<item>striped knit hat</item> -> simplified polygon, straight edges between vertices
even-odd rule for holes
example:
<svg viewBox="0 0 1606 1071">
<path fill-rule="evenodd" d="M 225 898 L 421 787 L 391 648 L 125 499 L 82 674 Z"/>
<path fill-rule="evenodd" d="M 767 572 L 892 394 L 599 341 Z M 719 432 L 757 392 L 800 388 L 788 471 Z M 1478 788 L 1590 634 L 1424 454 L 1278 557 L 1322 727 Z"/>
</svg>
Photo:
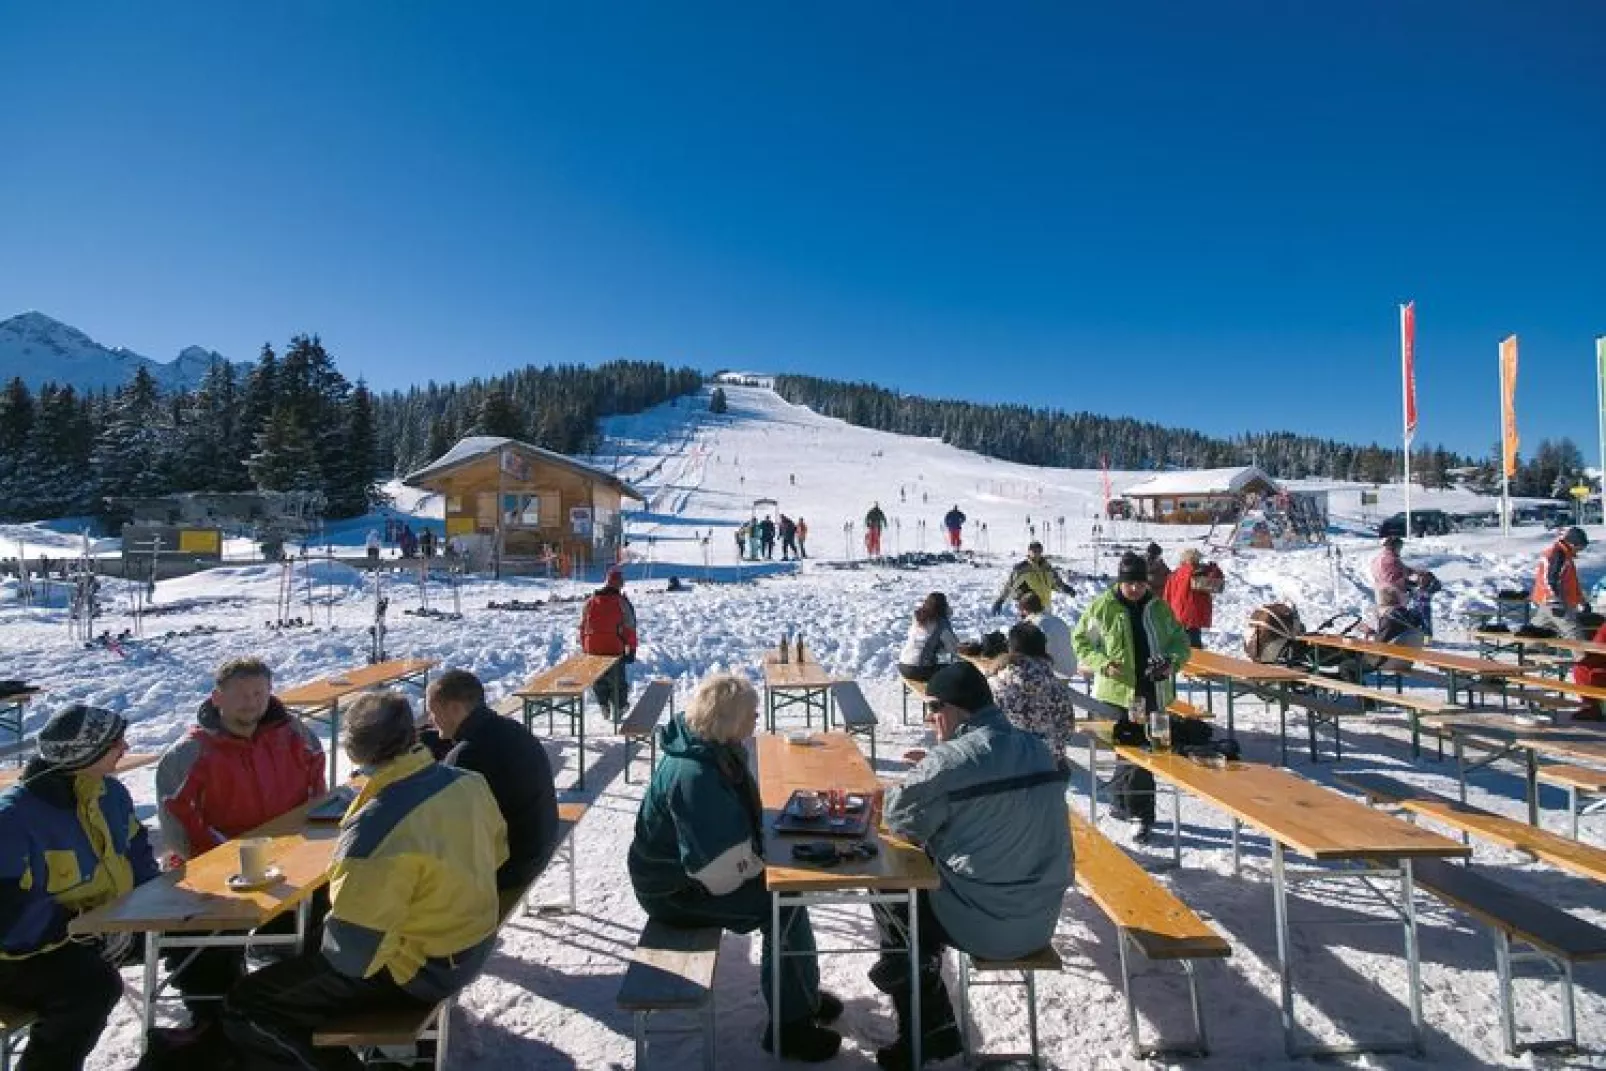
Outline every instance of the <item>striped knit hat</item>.
<svg viewBox="0 0 1606 1071">
<path fill-rule="evenodd" d="M 71 772 L 89 767 L 104 757 L 126 731 L 127 721 L 122 716 L 107 709 L 75 703 L 57 712 L 38 733 L 39 758 L 51 766 Z"/>
</svg>

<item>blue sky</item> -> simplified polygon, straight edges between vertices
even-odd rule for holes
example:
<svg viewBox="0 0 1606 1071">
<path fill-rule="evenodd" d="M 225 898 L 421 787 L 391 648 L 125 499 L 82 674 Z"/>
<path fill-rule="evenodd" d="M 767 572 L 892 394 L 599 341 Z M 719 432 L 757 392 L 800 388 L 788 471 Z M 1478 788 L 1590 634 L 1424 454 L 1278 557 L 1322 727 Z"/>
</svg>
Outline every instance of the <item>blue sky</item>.
<svg viewBox="0 0 1606 1071">
<path fill-rule="evenodd" d="M 5 159 L 0 168 L 0 317 L 32 307 L 159 359 L 195 342 L 243 359 L 297 331 L 321 332 L 347 373 L 385 388 L 541 363 L 630 357 L 866 379 L 905 391 L 1129 415 L 1221 433 L 1277 427 L 1360 441 L 1399 435 L 1397 302 L 1418 301 L 1420 439 L 1482 454 L 1497 436 L 1496 343 L 1513 331 L 1523 340 L 1519 408 L 1525 441 L 1570 434 L 1594 454 L 1593 338 L 1606 330 L 1606 5 L 1596 0 L 1414 0 L 990 4 L 78 3 L 0 6 Z"/>
</svg>

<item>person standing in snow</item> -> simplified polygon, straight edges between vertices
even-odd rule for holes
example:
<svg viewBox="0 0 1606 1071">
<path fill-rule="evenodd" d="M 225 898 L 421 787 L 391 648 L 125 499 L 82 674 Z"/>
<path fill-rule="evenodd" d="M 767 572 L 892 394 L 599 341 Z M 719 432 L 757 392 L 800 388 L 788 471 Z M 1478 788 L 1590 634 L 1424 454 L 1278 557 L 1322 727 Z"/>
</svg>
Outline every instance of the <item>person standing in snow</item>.
<svg viewBox="0 0 1606 1071">
<path fill-rule="evenodd" d="M 1395 589 L 1403 598 L 1407 589 L 1420 574 L 1415 570 L 1405 566 L 1399 554 L 1404 541 L 1398 536 L 1387 536 L 1382 541 L 1382 548 L 1372 562 L 1370 569 L 1376 603 L 1381 606 L 1384 590 Z"/>
<path fill-rule="evenodd" d="M 371 529 L 367 535 L 365 543 L 367 561 L 371 569 L 377 569 L 380 559 L 381 543 L 378 531 Z"/>
<path fill-rule="evenodd" d="M 756 517 L 749 520 L 747 534 L 747 548 L 749 558 L 754 561 L 760 560 L 761 554 L 761 535 L 760 526 Z"/>
<path fill-rule="evenodd" d="M 1068 594 L 1074 594 L 1074 590 L 1062 579 L 1055 568 L 1044 556 L 1042 543 L 1034 540 L 1028 546 L 1027 557 L 1012 568 L 992 606 L 992 613 L 996 615 L 1001 612 L 1006 599 L 1014 601 L 1027 591 L 1036 593 L 1045 609 L 1051 607 L 1053 591 L 1058 591 Z"/>
<path fill-rule="evenodd" d="M 1150 591 L 1157 598 L 1161 598 L 1172 571 L 1164 560 L 1162 547 L 1152 541 L 1146 548 L 1146 565 L 1148 569 Z"/>
<path fill-rule="evenodd" d="M 125 718 L 108 710 L 74 703 L 53 715 L 37 735 L 38 752 L 23 768 L 21 780 L 0 795 L 0 1001 L 36 1016 L 18 1067 L 22 1071 L 81 1071 L 124 992 L 118 967 L 132 952 L 127 940 L 73 938 L 67 931 L 73 918 L 118 898 L 159 874 L 146 828 L 138 820 L 129 791 L 111 774 L 127 750 Z"/>
<path fill-rule="evenodd" d="M 1214 562 L 1204 562 L 1198 548 L 1186 548 L 1181 553 L 1181 565 L 1171 573 L 1162 595 L 1188 634 L 1190 645 L 1196 649 L 1202 648 L 1202 631 L 1213 626 L 1213 597 L 1224 589 L 1224 574 Z"/>
<path fill-rule="evenodd" d="M 795 559 L 799 555 L 796 540 L 796 524 L 784 513 L 780 515 L 779 528 L 783 560 Z"/>
<path fill-rule="evenodd" d="M 402 558 L 409 559 L 413 557 L 417 548 L 416 537 L 409 523 L 404 523 L 399 534 L 398 542 Z"/>
<path fill-rule="evenodd" d="M 798 554 L 800 558 L 807 558 L 806 547 L 806 543 L 808 531 L 808 527 L 804 518 L 800 516 L 797 521 L 796 529 Z"/>
<path fill-rule="evenodd" d="M 1584 654 L 1574 665 L 1573 678 L 1576 683 L 1594 687 L 1606 687 L 1606 655 Z M 1584 721 L 1603 721 L 1602 706 L 1600 700 L 1584 699 L 1573 715 L 1573 720 Z M 1606 622 L 1593 633 L 1592 642 L 1599 644 L 1606 643 Z"/>
<path fill-rule="evenodd" d="M 1069 678 L 1077 674 L 1077 662 L 1072 644 L 1070 626 L 1065 620 L 1044 608 L 1041 598 L 1034 591 L 1027 591 L 1018 598 L 1016 605 L 1023 620 L 1037 627 L 1044 634 L 1047 654 L 1053 665 L 1054 671 L 1062 677 Z"/>
<path fill-rule="evenodd" d="M 433 529 L 425 527 L 419 539 L 418 544 L 419 550 L 423 558 L 430 559 L 435 555 L 436 539 Z"/>
<path fill-rule="evenodd" d="M 1560 638 L 1584 639 L 1585 627 L 1579 623 L 1578 615 L 1591 609 L 1580 584 L 1575 560 L 1577 553 L 1588 545 L 1588 536 L 1581 527 L 1569 527 L 1562 536 L 1544 552 L 1536 570 L 1531 599 L 1536 608 L 1531 619 L 1535 626 L 1552 628 Z"/>
<path fill-rule="evenodd" d="M 588 654 L 615 656 L 619 658 L 610 671 L 599 678 L 594 686 L 594 696 L 601 707 L 617 723 L 623 719 L 629 696 L 627 665 L 635 660 L 638 642 L 635 611 L 629 599 L 623 593 L 624 579 L 621 569 L 613 568 L 606 575 L 605 584 L 590 597 L 584 607 L 580 628 L 581 649 Z"/>
<path fill-rule="evenodd" d="M 748 531 L 748 524 L 744 522 L 735 531 L 734 535 L 737 554 L 737 560 L 740 561 L 744 558 Z"/>
<path fill-rule="evenodd" d="M 887 524 L 887 518 L 876 501 L 865 517 L 865 544 L 868 556 L 877 557 L 881 556 L 882 533 Z"/>
<path fill-rule="evenodd" d="M 212 691 L 196 712 L 194 725 L 163 753 L 156 770 L 157 816 L 165 845 L 175 864 L 187 862 L 324 794 L 326 787 L 326 758 L 319 740 L 272 693 L 272 670 L 256 658 L 237 658 L 225 662 L 216 669 Z M 170 970 L 187 963 L 173 979 L 191 1016 L 190 1031 L 166 1039 L 171 1044 L 186 1045 L 205 1041 L 222 1010 L 218 998 L 245 976 L 245 955 L 239 948 L 176 949 L 167 960 Z M 288 912 L 277 920 L 288 933 L 294 920 Z"/>
<path fill-rule="evenodd" d="M 950 549 L 959 550 L 962 546 L 962 528 L 967 518 L 957 504 L 945 515 L 943 523 L 948 535 Z"/>
<path fill-rule="evenodd" d="M 950 605 L 944 593 L 932 591 L 916 609 L 898 660 L 898 672 L 906 680 L 927 681 L 945 664 L 958 655 L 959 642 L 952 627 Z"/>
<path fill-rule="evenodd" d="M 775 1008 L 772 898 L 765 884 L 764 821 L 759 792 L 745 745 L 756 729 L 760 698 L 750 682 L 735 674 L 719 674 L 704 679 L 683 712 L 674 712 L 661 733 L 661 759 L 640 804 L 626 861 L 633 891 L 648 917 L 682 929 L 715 925 L 735 933 L 761 933 L 759 987 L 767 1007 Z M 781 907 L 779 921 L 783 950 L 780 985 L 782 1022 L 769 1021 L 760 1040 L 764 1050 L 809 1063 L 830 1060 L 840 1048 L 841 1035 L 825 1026 L 843 1013 L 841 1000 L 820 989 L 815 939 L 806 907 Z"/>
<path fill-rule="evenodd" d="M 761 551 L 764 559 L 769 560 L 773 559 L 776 531 L 775 521 L 767 515 L 760 523 L 759 528 Z"/>
</svg>

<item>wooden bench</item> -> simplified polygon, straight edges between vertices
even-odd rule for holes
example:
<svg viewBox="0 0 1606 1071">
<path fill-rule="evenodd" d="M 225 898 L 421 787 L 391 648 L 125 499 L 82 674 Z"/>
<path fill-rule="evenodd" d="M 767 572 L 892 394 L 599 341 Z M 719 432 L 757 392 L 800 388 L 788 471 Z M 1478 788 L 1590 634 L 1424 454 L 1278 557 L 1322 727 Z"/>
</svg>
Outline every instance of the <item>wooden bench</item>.
<svg viewBox="0 0 1606 1071">
<path fill-rule="evenodd" d="M 1036 976 L 1040 972 L 1056 973 L 1063 969 L 1063 960 L 1051 945 L 1022 958 L 1010 960 L 991 960 L 974 957 L 960 949 L 955 950 L 958 960 L 959 1028 L 968 1066 L 1024 1063 L 1035 1069 L 1042 1069 L 1038 1026 Z M 1029 1053 L 977 1053 L 976 1048 L 976 1030 L 970 1011 L 970 992 L 971 988 L 1010 986 L 1023 986 L 1026 992 Z M 982 981 L 973 976 L 1004 975 L 1001 979 Z"/>
<path fill-rule="evenodd" d="M 1367 713 L 1367 704 L 1396 707 L 1406 711 L 1410 725 L 1413 757 L 1419 756 L 1421 728 L 1419 720 L 1421 715 L 1437 715 L 1461 712 L 1463 708 L 1447 701 L 1415 696 L 1400 690 L 1393 692 L 1326 676 L 1312 675 L 1306 678 L 1309 687 L 1344 697 L 1360 700 L 1360 708 L 1346 707 L 1332 716 L 1331 722 L 1334 740 L 1335 761 L 1342 761 L 1342 748 L 1339 717 Z M 1290 700 L 1305 705 L 1298 697 L 1305 693 L 1290 691 Z M 1443 757 L 1443 735 L 1435 734 L 1438 738 L 1439 754 Z M 1311 732 L 1313 757 L 1315 729 L 1314 723 Z"/>
<path fill-rule="evenodd" d="M 900 720 L 900 724 L 909 725 L 909 701 L 911 694 L 915 697 L 917 705 L 923 706 L 927 696 L 927 682 L 911 680 L 899 674 L 899 678 L 902 683 L 902 706 Z"/>
<path fill-rule="evenodd" d="M 650 1016 L 662 1013 L 697 1016 L 701 1023 L 695 1027 L 669 1030 L 659 1029 L 659 1033 L 701 1032 L 703 1039 L 703 1064 L 705 1071 L 713 1071 L 716 1065 L 716 1019 L 713 989 L 722 932 L 718 927 L 680 929 L 650 919 L 643 929 L 619 989 L 617 1006 L 634 1014 L 635 1069 L 648 1071 Z"/>
<path fill-rule="evenodd" d="M 567 880 L 568 898 L 566 903 L 536 905 L 532 900 L 526 900 L 524 915 L 573 913 L 577 908 L 577 839 L 576 828 L 588 808 L 587 804 L 575 802 L 560 802 L 558 806 L 559 814 L 559 827 L 558 842 L 551 862 L 557 862 L 561 857 L 567 867 Z"/>
<path fill-rule="evenodd" d="M 849 735 L 864 738 L 869 741 L 870 761 L 873 769 L 876 762 L 876 729 L 879 721 L 857 682 L 852 680 L 835 683 L 832 688 L 834 706 L 843 728 Z M 831 728 L 828 715 L 827 732 Z"/>
<path fill-rule="evenodd" d="M 22 1045 L 31 1026 L 37 1019 L 37 1014 L 7 1005 L 0 1005 L 0 1071 L 11 1071 L 16 1057 L 20 1055 Z"/>
<path fill-rule="evenodd" d="M 1576 841 L 1579 837 L 1579 817 L 1584 812 L 1580 807 L 1582 795 L 1606 795 L 1606 771 L 1585 767 L 1561 764 L 1546 764 L 1539 767 L 1537 775 L 1539 781 L 1566 789 L 1568 796 L 1568 805 L 1571 837 Z"/>
<path fill-rule="evenodd" d="M 1606 849 L 1601 849 L 1471 805 L 1454 801 L 1388 776 L 1370 772 L 1341 771 L 1334 774 L 1336 782 L 1366 797 L 1368 801 L 1398 807 L 1417 817 L 1425 817 L 1499 845 L 1527 853 L 1551 865 L 1594 881 L 1606 881 Z"/>
<path fill-rule="evenodd" d="M 633 751 L 639 755 L 639 744 L 644 740 L 649 744 L 649 778 L 656 765 L 656 729 L 666 707 L 673 717 L 673 682 L 665 679 L 657 679 L 648 684 L 616 731 L 624 740 L 625 753 L 624 780 L 629 785 Z"/>
<path fill-rule="evenodd" d="M 318 1029 L 313 1036 L 314 1047 L 346 1047 L 354 1049 L 364 1063 L 381 1061 L 418 1065 L 426 1061 L 418 1055 L 419 1043 L 433 1043 L 434 1055 L 428 1060 L 437 1071 L 443 1071 L 446 1066 L 450 1020 L 457 998 L 453 995 L 430 1007 L 369 1011 L 336 1017 Z M 560 824 L 559 853 L 567 847 L 569 871 L 569 911 L 575 907 L 575 885 L 574 828 L 587 808 L 584 804 L 564 803 L 559 805 Z M 499 894 L 498 932 L 521 902 L 525 904 L 525 915 L 537 910 L 529 906 L 529 896 L 539 879 L 539 875 L 527 888 L 505 890 Z"/>
<path fill-rule="evenodd" d="M 1141 1059 L 1168 1054 L 1207 1055 L 1208 1042 L 1195 970 L 1195 960 L 1225 958 L 1232 953 L 1228 942 L 1088 821 L 1073 813 L 1070 818 L 1077 884 L 1118 928 L 1121 977 L 1134 1056 Z M 1153 962 L 1172 961 L 1179 964 L 1187 980 L 1196 1037 L 1177 1046 L 1161 1042 L 1146 1046 L 1141 1040 L 1138 1019 L 1131 992 L 1132 978 L 1145 976 L 1132 972 L 1128 949 L 1135 949 Z"/>
<path fill-rule="evenodd" d="M 1555 907 L 1520 893 L 1463 866 L 1457 866 L 1445 860 L 1424 858 L 1413 861 L 1414 883 L 1486 926 L 1494 942 L 1502 1024 L 1508 1053 L 1514 1056 L 1528 1050 L 1576 1048 L 1577 1039 L 1573 978 L 1574 964 L 1606 959 L 1606 931 Z M 1564 1036 L 1555 1040 L 1519 1042 L 1516 1033 L 1512 963 L 1536 959 L 1553 967 L 1562 985 Z M 1529 946 L 1527 951 L 1513 951 L 1513 940 Z"/>
</svg>

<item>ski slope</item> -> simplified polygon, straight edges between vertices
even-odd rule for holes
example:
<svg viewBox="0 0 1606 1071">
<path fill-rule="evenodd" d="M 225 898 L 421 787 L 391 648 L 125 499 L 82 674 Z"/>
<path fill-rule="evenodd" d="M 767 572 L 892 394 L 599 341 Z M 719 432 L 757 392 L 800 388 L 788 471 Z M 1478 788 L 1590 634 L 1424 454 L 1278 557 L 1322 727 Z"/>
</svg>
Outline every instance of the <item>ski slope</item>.
<svg viewBox="0 0 1606 1071">
<path fill-rule="evenodd" d="M 962 636 L 1008 625 L 988 611 L 1007 569 L 1036 529 L 1077 591 L 1057 608 L 1071 617 L 1106 584 L 1118 551 L 1158 540 L 1173 563 L 1183 546 L 1202 544 L 1209 530 L 1100 521 L 1102 474 L 1008 464 L 928 441 L 857 428 L 786 403 L 767 389 L 725 385 L 730 412 L 717 416 L 688 401 L 606 421 L 604 443 L 592 460 L 639 486 L 650 501 L 628 519 L 630 593 L 639 611 L 642 645 L 632 679 L 671 678 L 681 701 L 705 674 L 726 668 L 750 674 L 782 632 L 800 632 L 831 674 L 858 679 L 881 719 L 880 773 L 897 778 L 902 750 L 925 740 L 919 726 L 900 727 L 895 661 L 913 606 L 932 589 L 949 594 Z M 49 691 L 29 714 L 30 731 L 56 706 L 79 699 L 124 711 L 135 750 L 160 749 L 184 732 L 219 660 L 248 652 L 267 658 L 284 686 L 364 662 L 376 580 L 365 572 L 317 561 L 293 567 L 294 610 L 312 626 L 269 630 L 282 580 L 280 566 L 244 563 L 160 584 L 143 634 L 113 650 L 69 644 L 63 607 L 19 605 L 13 584 L 0 589 L 0 677 L 24 677 Z M 640 916 L 623 863 L 640 788 L 622 783 L 620 745 L 599 731 L 588 735 L 588 815 L 580 828 L 580 914 L 511 922 L 484 976 L 465 992 L 453 1037 L 454 1067 L 552 1069 L 629 1067 L 631 1021 L 612 1001 Z M 576 650 L 580 583 L 539 579 L 471 580 L 453 594 L 442 573 L 420 584 L 415 570 L 390 561 L 380 578 L 391 601 L 388 654 L 432 658 L 479 673 L 495 700 Z M 1223 816 L 1184 799 L 1184 869 L 1160 876 L 1233 942 L 1233 958 L 1207 968 L 1204 986 L 1215 1067 L 1292 1067 L 1281 1051 L 1268 868 L 1263 844 L 1251 835 L 1245 875 L 1232 877 Z M 1500 1048 L 1493 956 L 1483 931 L 1426 896 L 1419 897 L 1428 1057 L 1361 1059 L 1366 1067 L 1529 1067 Z M 1129 1056 L 1113 933 L 1102 914 L 1072 891 L 1057 940 L 1068 969 L 1039 983 L 1044 1053 L 1056 1068 L 1143 1067 Z M 1397 931 L 1335 928 L 1296 932 L 1300 1020 L 1330 1044 L 1403 1024 L 1404 964 Z M 1248 613 L 1269 600 L 1294 601 L 1309 625 L 1366 603 L 1373 538 L 1341 534 L 1329 548 L 1220 555 L 1228 580 L 1209 645 L 1237 653 Z M 1441 641 L 1461 640 L 1467 611 L 1487 605 L 1497 588 L 1524 585 L 1550 534 L 1519 528 L 1508 540 L 1488 531 L 1409 541 L 1407 561 L 1435 571 L 1446 585 L 1435 606 Z M 727 937 L 717 990 L 721 1060 L 729 1067 L 762 1067 L 756 936 Z M 891 1007 L 864 979 L 865 958 L 828 954 L 821 962 L 825 985 L 846 999 L 844 1052 L 826 1068 L 865 1068 L 894 1034 Z M 731 534 L 762 498 L 810 526 L 807 563 L 738 564 Z M 1484 872 L 1606 925 L 1606 899 L 1597 888 L 1506 852 L 1478 847 Z M 968 560 L 918 569 L 862 562 L 863 513 L 877 500 L 890 518 L 886 551 L 939 550 L 941 516 L 957 504 L 967 515 Z M 1410 764 L 1399 725 L 1381 717 L 1346 731 L 1346 767 L 1383 767 L 1444 792 L 1454 777 L 1433 761 Z M 1606 968 L 1579 970 L 1578 1023 L 1587 1050 L 1566 1066 L 1606 1066 Z M 1136 988 L 1146 1031 L 1181 1028 L 1187 1004 L 1181 985 L 1148 981 Z M 137 1024 L 121 1006 L 89 1066 L 125 1069 L 138 1058 Z M 1505 764 L 1473 776 L 1471 802 L 1518 814 L 1521 779 Z M 1241 703 L 1237 725 L 1249 757 L 1275 761 L 1275 713 Z M 1374 906 L 1307 886 L 1293 900 L 1301 915 L 1375 915 Z M 1553 989 L 1526 981 L 1518 987 L 1520 1018 L 1553 1032 L 1558 1018 Z M 1018 1007 L 998 991 L 982 991 L 975 1010 L 982 1033 L 1018 1030 Z M 815 920 L 840 945 L 869 935 L 868 916 L 833 909 Z M 1144 849 L 1119 822 L 1103 829 L 1157 871 L 1171 850 L 1164 832 Z M 1362 529 L 1359 486 L 1338 489 L 1331 502 L 1339 528 Z M 1490 506 L 1465 492 L 1416 493 L 1412 506 L 1465 510 Z M 19 539 L 58 548 L 61 534 L 38 525 L 0 529 L 0 554 Z M 106 628 L 130 628 L 129 593 L 111 582 Z M 664 1066 L 697 1067 L 695 1042 L 663 1038 Z M 566 737 L 548 741 L 565 787 L 573 780 L 574 744 Z M 128 777 L 144 818 L 153 818 L 150 769 Z M 457 622 L 408 616 L 427 596 L 430 607 L 464 611 Z M 1606 553 L 1593 546 L 1580 559 L 1587 585 L 1600 577 Z M 399 505 L 439 521 L 439 501 L 410 493 Z M 355 547 L 378 517 L 343 526 L 340 545 Z M 1396 489 L 1383 488 L 1373 520 L 1401 508 Z M 486 610 L 489 600 L 545 603 L 524 613 Z M 1561 829 L 1560 796 L 1545 795 L 1547 825 Z M 1585 839 L 1606 844 L 1606 822 L 1586 818 Z M 1325 782 L 1332 765 L 1297 764 L 1296 771 Z M 1149 474 L 1111 472 L 1115 493 Z M 683 594 L 663 590 L 670 574 L 693 582 Z M 1076 778 L 1072 805 L 1085 807 L 1085 778 Z"/>
</svg>

